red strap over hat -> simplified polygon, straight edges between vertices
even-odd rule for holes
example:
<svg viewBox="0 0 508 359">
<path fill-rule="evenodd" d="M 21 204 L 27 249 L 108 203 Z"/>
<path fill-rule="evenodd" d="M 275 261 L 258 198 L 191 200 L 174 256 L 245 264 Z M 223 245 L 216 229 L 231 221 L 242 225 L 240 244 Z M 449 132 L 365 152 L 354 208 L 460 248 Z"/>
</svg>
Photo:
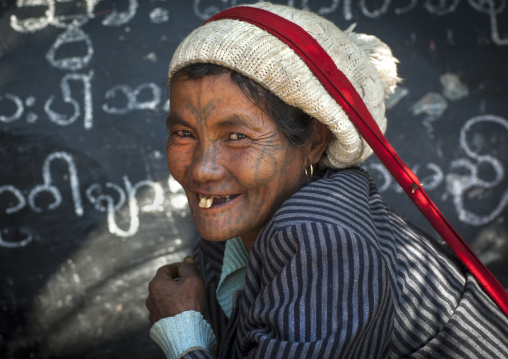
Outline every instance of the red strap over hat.
<svg viewBox="0 0 508 359">
<path fill-rule="evenodd" d="M 240 6 L 220 12 L 206 22 L 216 21 L 223 19 L 233 19 L 248 22 L 265 30 L 280 39 L 296 52 L 306 64 L 323 86 L 342 108 L 355 127 L 407 194 L 450 247 L 491 297 L 508 317 L 508 293 L 492 274 L 476 256 L 443 215 L 424 191 L 416 175 L 408 168 L 385 138 L 362 99 L 348 79 L 337 67 L 329 55 L 311 35 L 298 25 L 280 16 L 266 10 L 247 6 Z"/>
</svg>

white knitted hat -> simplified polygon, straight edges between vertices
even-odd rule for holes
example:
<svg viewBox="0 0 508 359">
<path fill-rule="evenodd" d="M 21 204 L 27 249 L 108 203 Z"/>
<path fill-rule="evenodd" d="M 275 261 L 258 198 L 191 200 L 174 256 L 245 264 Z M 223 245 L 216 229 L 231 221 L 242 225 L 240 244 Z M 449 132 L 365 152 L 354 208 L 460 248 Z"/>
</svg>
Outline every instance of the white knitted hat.
<svg viewBox="0 0 508 359">
<path fill-rule="evenodd" d="M 175 52 L 169 66 L 169 79 L 181 68 L 194 63 L 213 63 L 232 69 L 252 79 L 290 105 L 297 107 L 328 126 L 334 135 L 320 163 L 326 167 L 341 168 L 356 165 L 366 159 L 373 152 L 361 137 L 340 106 L 330 95 L 299 56 L 281 40 L 262 29 L 247 22 L 228 19 L 222 19 L 204 24 L 185 38 Z M 311 12 L 265 2 L 251 5 L 245 5 L 264 9 L 276 14 L 300 26 L 312 36 L 331 57 L 340 71 L 346 76 L 362 98 L 381 131 L 385 133 L 387 121 L 385 117 L 385 100 L 394 90 L 399 79 L 396 70 L 397 61 L 392 55 L 390 48 L 374 36 L 353 33 L 351 28 L 343 32 L 331 22 Z"/>
</svg>

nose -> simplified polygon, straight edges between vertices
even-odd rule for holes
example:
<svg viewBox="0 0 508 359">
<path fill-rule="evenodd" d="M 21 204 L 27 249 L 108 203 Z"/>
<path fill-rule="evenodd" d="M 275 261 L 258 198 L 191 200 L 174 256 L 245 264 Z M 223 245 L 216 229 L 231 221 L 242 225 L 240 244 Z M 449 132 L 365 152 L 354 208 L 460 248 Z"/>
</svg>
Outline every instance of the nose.
<svg viewBox="0 0 508 359">
<path fill-rule="evenodd" d="M 219 158 L 218 143 L 208 143 L 204 144 L 202 143 L 198 146 L 196 146 L 189 172 L 193 180 L 202 183 L 220 180 L 223 176 L 225 170 L 221 163 L 221 159 Z"/>
</svg>

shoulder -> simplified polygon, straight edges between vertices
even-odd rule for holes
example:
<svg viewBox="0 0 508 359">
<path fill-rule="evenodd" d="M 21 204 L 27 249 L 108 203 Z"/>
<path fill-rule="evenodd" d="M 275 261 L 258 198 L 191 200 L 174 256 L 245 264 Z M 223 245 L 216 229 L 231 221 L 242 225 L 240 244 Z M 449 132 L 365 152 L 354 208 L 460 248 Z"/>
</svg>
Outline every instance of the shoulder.
<svg viewBox="0 0 508 359">
<path fill-rule="evenodd" d="M 304 186 L 283 204 L 265 226 L 259 235 L 254 245 L 253 252 L 258 253 L 265 258 L 272 255 L 276 257 L 276 261 L 284 262 L 297 253 L 312 252 L 312 253 L 325 252 L 336 253 L 340 246 L 346 247 L 358 242 L 360 237 L 363 245 L 370 246 L 375 251 L 379 250 L 378 235 L 376 226 L 380 216 L 374 216 L 371 209 L 373 184 L 367 172 L 357 168 L 336 171 L 327 171 L 323 177 Z"/>
<path fill-rule="evenodd" d="M 310 182 L 304 186 L 289 199 L 288 202 L 294 201 L 310 195 L 323 199 L 340 199 L 344 200 L 348 196 L 355 195 L 359 198 L 368 196 L 371 184 L 371 179 L 369 174 L 361 168 L 354 167 L 340 170 L 327 170 L 321 177 L 314 181 Z"/>
<path fill-rule="evenodd" d="M 329 224 L 343 229 L 347 231 L 357 231 L 361 234 L 374 233 L 372 218 L 372 204 L 374 200 L 381 201 L 374 184 L 367 172 L 358 168 L 351 168 L 338 171 L 327 171 L 323 177 L 304 186 L 284 203 L 276 212 L 272 219 L 273 224 L 279 230 L 302 223 L 311 223 Z"/>
</svg>

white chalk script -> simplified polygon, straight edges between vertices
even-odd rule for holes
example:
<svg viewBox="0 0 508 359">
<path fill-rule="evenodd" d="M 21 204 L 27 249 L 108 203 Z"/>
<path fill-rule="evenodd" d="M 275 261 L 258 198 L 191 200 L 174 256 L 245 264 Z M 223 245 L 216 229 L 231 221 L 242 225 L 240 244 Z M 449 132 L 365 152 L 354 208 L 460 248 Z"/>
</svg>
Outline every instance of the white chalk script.
<svg viewBox="0 0 508 359">
<path fill-rule="evenodd" d="M 341 11 L 344 19 L 348 21 L 354 20 L 353 9 L 354 5 L 358 6 L 363 16 L 370 18 L 379 18 L 391 12 L 400 16 L 410 13 L 414 9 L 418 7 L 419 0 L 407 0 L 401 7 L 397 2 L 390 0 L 383 0 L 376 2 L 366 0 L 362 0 L 355 2 L 352 0 L 346 0 L 342 1 L 342 9 L 340 9 L 340 0 L 329 0 L 327 5 L 323 5 L 323 2 L 319 2 L 319 5 L 314 5 L 312 0 L 288 0 L 286 5 L 300 7 L 304 9 L 313 11 L 321 15 L 326 15 Z M 498 6 L 496 6 L 495 0 L 467 0 L 470 6 L 476 11 L 489 17 L 491 30 L 491 38 L 493 43 L 499 46 L 508 45 L 508 38 L 501 38 L 499 31 L 499 21 L 501 13 L 508 12 L 506 4 L 506 0 L 500 0 Z M 424 9 L 431 15 L 442 16 L 453 14 L 457 9 L 460 4 L 460 0 L 420 0 Z M 193 6 L 194 14 L 200 19 L 205 20 L 226 8 L 237 5 L 237 0 L 216 0 L 216 5 L 202 6 L 202 0 L 193 0 Z M 207 5 L 211 2 L 207 0 Z"/>
<path fill-rule="evenodd" d="M 161 184 L 150 180 L 142 180 L 132 184 L 128 176 L 123 176 L 123 187 L 117 184 L 108 182 L 103 185 L 95 183 L 87 187 L 84 191 L 87 200 L 92 204 L 94 209 L 100 212 L 106 212 L 109 233 L 124 238 L 135 235 L 140 227 L 139 213 L 154 213 L 164 211 L 165 192 Z M 23 191 L 10 184 L 0 186 L 0 197 L 3 203 L 8 203 L 8 207 L 4 210 L 6 215 L 10 215 L 20 211 L 28 206 L 34 213 L 42 213 L 57 210 L 62 204 L 64 199 L 61 190 L 55 185 L 51 171 L 51 164 L 57 160 L 63 160 L 68 169 L 70 190 L 74 208 L 74 214 L 79 217 L 83 216 L 84 212 L 77 166 L 72 155 L 65 152 L 54 152 L 47 156 L 42 167 L 42 183 L 34 186 L 29 192 L 27 198 L 23 195 Z M 172 206 L 176 209 L 184 209 L 186 205 L 186 199 L 181 188 L 176 181 L 170 177 L 167 183 Z M 8 242 L 3 240 L 0 233 L 0 246 L 11 248 L 16 248 L 24 246 L 32 241 L 32 237 L 18 242 Z M 127 229 L 122 229 L 117 223 L 116 216 L 127 207 L 129 225 Z M 43 208 L 37 202 L 37 198 L 43 193 L 49 194 L 53 200 Z M 139 198 L 141 194 L 144 204 L 140 205 Z"/>
<path fill-rule="evenodd" d="M 508 120 L 494 115 L 483 115 L 469 119 L 460 130 L 460 146 L 468 158 L 459 158 L 452 161 L 450 165 L 451 171 L 446 174 L 440 166 L 432 162 L 426 163 L 423 170 L 420 165 L 415 165 L 411 170 L 417 175 L 421 175 L 420 180 L 425 191 L 434 191 L 442 184 L 446 184 L 446 193 L 452 197 L 456 212 L 459 220 L 470 225 L 477 226 L 484 225 L 494 220 L 508 205 L 508 188 L 504 190 L 497 205 L 488 213 L 482 215 L 475 213 L 473 209 L 467 209 L 464 201 L 465 197 L 470 190 L 477 189 L 481 191 L 488 190 L 500 185 L 505 178 L 505 170 L 500 160 L 491 154 L 481 155 L 474 151 L 467 139 L 467 134 L 475 126 L 482 123 L 495 123 L 508 132 Z M 369 163 L 366 167 L 376 178 L 379 191 L 384 192 L 391 189 L 399 193 L 404 192 L 393 179 L 386 167 L 378 163 Z M 494 174 L 493 180 L 488 181 L 482 179 L 479 169 L 483 165 L 491 169 Z"/>
</svg>

